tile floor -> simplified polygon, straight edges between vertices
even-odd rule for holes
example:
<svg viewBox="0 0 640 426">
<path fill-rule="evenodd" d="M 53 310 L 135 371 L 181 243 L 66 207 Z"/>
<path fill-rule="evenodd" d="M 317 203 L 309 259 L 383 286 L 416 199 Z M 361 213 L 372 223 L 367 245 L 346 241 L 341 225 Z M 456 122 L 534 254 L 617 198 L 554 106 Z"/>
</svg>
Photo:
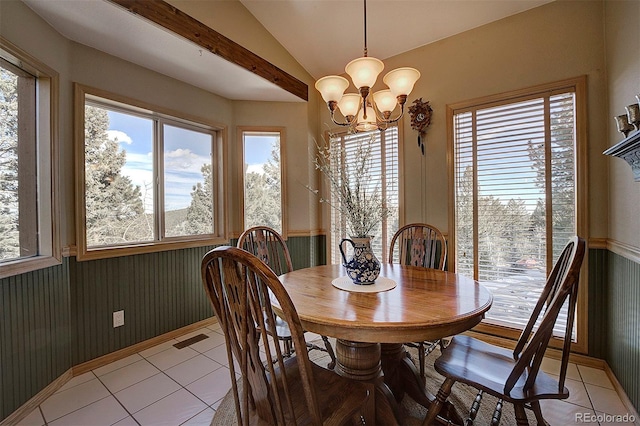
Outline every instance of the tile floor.
<svg viewBox="0 0 640 426">
<path fill-rule="evenodd" d="M 224 337 L 217 323 L 73 378 L 22 421 L 20 425 L 82 426 L 97 425 L 115 425 L 119 426 L 140 425 L 209 425 L 218 405 L 231 386 Z M 594 425 L 629 424 L 633 423 L 598 422 L 598 418 L 608 420 L 602 415 L 623 415 L 628 412 L 604 371 L 571 363 L 568 373 L 567 385 L 572 396 L 566 401 L 550 401 L 542 404 L 545 417 L 550 424 L 562 426 L 590 424 Z M 178 350 L 172 345 L 199 334 L 206 334 L 208 338 Z M 542 369 L 552 374 L 558 371 L 558 361 L 546 359 Z"/>
</svg>

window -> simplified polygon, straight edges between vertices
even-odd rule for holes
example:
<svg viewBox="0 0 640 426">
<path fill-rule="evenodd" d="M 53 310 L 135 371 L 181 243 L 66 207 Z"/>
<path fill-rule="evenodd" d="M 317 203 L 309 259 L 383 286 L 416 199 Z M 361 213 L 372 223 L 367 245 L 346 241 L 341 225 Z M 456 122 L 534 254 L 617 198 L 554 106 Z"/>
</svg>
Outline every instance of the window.
<svg viewBox="0 0 640 426">
<path fill-rule="evenodd" d="M 83 131 L 79 152 L 81 178 L 79 183 L 82 205 L 79 215 L 81 225 L 78 234 L 83 237 L 79 252 L 79 258 L 107 257 L 127 254 L 120 249 L 144 251 L 208 244 L 224 237 L 221 190 L 223 178 L 222 128 L 181 118 L 154 108 L 136 106 L 132 100 L 115 99 L 112 95 L 94 94 L 88 89 L 77 85 L 77 92 L 83 107 L 81 120 Z"/>
<path fill-rule="evenodd" d="M 545 283 L 546 277 L 570 236 L 578 233 L 584 236 L 585 225 L 578 213 L 585 204 L 579 188 L 580 158 L 585 154 L 582 150 L 581 112 L 584 107 L 584 79 L 578 79 L 524 92 L 449 107 L 453 130 L 453 177 L 454 199 L 452 203 L 454 220 L 453 251 L 456 271 L 477 279 L 494 293 L 494 303 L 484 322 L 521 329 L 528 319 Z M 565 311 L 558 319 L 558 327 L 567 319 Z"/>
<path fill-rule="evenodd" d="M 0 278 L 57 264 L 61 261 L 57 228 L 56 204 L 57 176 L 56 163 L 52 156 L 56 151 L 56 135 L 54 131 L 57 96 L 57 73 L 4 40 L 0 38 Z"/>
<path fill-rule="evenodd" d="M 241 138 L 242 168 L 243 208 L 242 207 L 244 230 L 254 226 L 267 226 L 274 229 L 286 238 L 285 191 L 285 181 L 284 168 L 281 166 L 284 162 L 285 132 L 283 128 L 253 128 L 241 127 L 237 130 Z"/>
<path fill-rule="evenodd" d="M 399 167 L 400 149 L 398 127 L 393 126 L 382 132 L 376 130 L 371 132 L 334 134 L 329 138 L 332 152 L 341 152 L 336 164 L 331 165 L 339 170 L 343 170 L 346 164 L 352 164 L 359 145 L 371 143 L 371 161 L 370 173 L 372 177 L 370 184 L 370 190 L 379 192 L 389 212 L 388 216 L 373 233 L 371 244 L 373 251 L 379 261 L 386 261 L 388 254 L 388 247 L 395 232 L 399 227 L 400 209 L 400 188 Z M 342 259 L 338 245 L 343 238 L 348 238 L 346 221 L 337 209 L 330 209 L 331 235 L 328 251 L 329 255 L 329 263 L 342 263 Z M 336 204 L 337 200 L 332 199 L 331 203 Z"/>
</svg>

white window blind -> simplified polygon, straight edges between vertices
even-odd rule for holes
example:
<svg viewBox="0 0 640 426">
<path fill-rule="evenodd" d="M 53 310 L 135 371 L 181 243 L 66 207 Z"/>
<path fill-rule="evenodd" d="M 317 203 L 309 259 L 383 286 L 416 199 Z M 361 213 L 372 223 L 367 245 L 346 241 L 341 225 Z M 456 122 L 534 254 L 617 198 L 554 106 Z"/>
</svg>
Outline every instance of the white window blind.
<svg viewBox="0 0 640 426">
<path fill-rule="evenodd" d="M 492 105 L 481 105 L 454 112 L 455 251 L 456 255 L 456 271 L 475 278 L 489 288 L 494 294 L 494 303 L 486 318 L 490 322 L 521 328 L 526 323 L 546 281 L 546 277 L 570 236 L 576 234 L 576 136 L 575 95 L 573 90 L 568 89 L 560 93 L 546 93 Z M 557 328 L 563 327 L 567 317 L 564 311 L 556 323 Z"/>
<path fill-rule="evenodd" d="M 372 248 L 378 260 L 382 261 L 386 260 L 390 241 L 399 224 L 399 140 L 397 127 L 392 127 L 383 132 L 378 131 L 349 134 L 335 134 L 330 138 L 331 150 L 335 152 L 342 152 L 337 161 L 332 159 L 331 167 L 337 170 L 344 170 L 345 165 L 356 166 L 358 145 L 371 143 L 371 166 L 370 170 L 371 178 L 367 190 L 379 192 L 389 211 L 388 217 L 373 231 Z M 337 209 L 331 209 L 330 263 L 341 263 L 342 261 L 338 245 L 343 238 L 351 238 L 347 233 L 346 220 Z M 331 203 L 335 205 L 339 201 L 332 197 Z"/>
</svg>

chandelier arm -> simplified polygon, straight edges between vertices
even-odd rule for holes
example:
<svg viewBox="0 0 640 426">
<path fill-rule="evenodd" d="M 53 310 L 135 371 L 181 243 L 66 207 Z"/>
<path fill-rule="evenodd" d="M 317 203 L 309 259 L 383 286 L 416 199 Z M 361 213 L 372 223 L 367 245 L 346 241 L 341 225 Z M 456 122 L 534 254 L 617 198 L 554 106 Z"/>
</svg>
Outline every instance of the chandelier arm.
<svg viewBox="0 0 640 426">
<path fill-rule="evenodd" d="M 389 124 L 395 123 L 403 117 L 404 113 L 404 102 L 401 103 L 399 102 L 401 110 L 399 116 L 393 119 L 390 119 L 391 112 L 388 117 L 385 117 L 384 113 L 380 114 L 373 98 L 371 100 L 371 108 L 374 112 L 376 117 L 377 122 Z"/>
<path fill-rule="evenodd" d="M 330 116 L 333 123 L 337 125 L 346 127 L 351 126 L 353 125 L 356 120 L 357 115 L 353 116 L 351 120 L 349 120 L 349 116 L 345 117 L 345 122 L 339 122 L 335 119 L 335 115 L 333 111 L 331 111 Z"/>
</svg>

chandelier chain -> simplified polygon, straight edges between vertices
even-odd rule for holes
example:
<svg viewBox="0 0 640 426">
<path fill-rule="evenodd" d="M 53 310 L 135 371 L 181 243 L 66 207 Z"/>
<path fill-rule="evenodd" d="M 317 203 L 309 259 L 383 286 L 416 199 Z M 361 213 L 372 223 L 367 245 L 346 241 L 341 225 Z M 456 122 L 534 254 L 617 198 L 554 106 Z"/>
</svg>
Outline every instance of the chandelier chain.
<svg viewBox="0 0 640 426">
<path fill-rule="evenodd" d="M 366 0 L 364 0 L 364 57 L 368 57 L 367 38 L 367 13 Z"/>
</svg>

